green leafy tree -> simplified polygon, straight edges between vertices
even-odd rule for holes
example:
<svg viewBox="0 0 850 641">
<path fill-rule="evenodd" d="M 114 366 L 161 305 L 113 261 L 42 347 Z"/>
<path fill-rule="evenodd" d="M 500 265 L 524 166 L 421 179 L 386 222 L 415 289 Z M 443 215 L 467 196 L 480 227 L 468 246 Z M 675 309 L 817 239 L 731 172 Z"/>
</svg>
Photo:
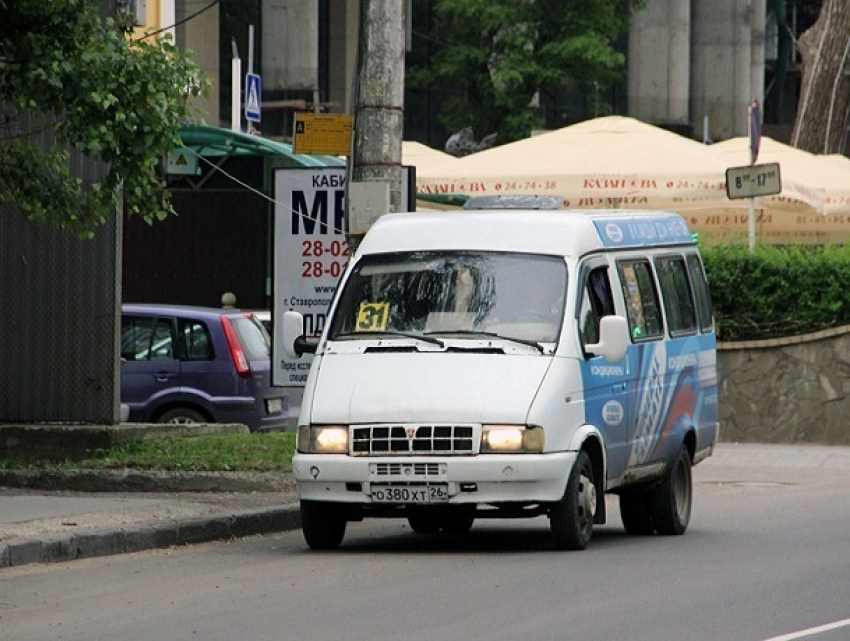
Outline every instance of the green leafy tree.
<svg viewBox="0 0 850 641">
<path fill-rule="evenodd" d="M 458 88 L 463 94 L 446 101 L 441 110 L 441 119 L 451 131 L 472 127 L 475 140 L 497 132 L 497 143 L 503 143 L 526 137 L 539 124 L 530 103 L 537 92 L 553 92 L 568 78 L 577 79 L 588 92 L 599 86 L 606 86 L 623 76 L 625 57 L 615 46 L 617 39 L 627 32 L 630 10 L 643 6 L 643 0 L 438 0 L 435 9 L 435 22 L 431 36 L 443 45 L 428 66 L 410 71 L 411 81 L 417 85 L 440 84 Z"/>
<path fill-rule="evenodd" d="M 95 0 L 0 0 L 0 171 L 0 202 L 16 203 L 29 218 L 72 230 L 85 238 L 121 203 L 122 191 L 125 211 L 151 222 L 173 213 L 169 192 L 163 188 L 159 165 L 164 153 L 179 144 L 179 125 L 191 115 L 190 99 L 204 92 L 207 83 L 194 63 L 167 39 L 151 38 L 133 39 L 130 24 L 100 18 Z M 100 178 L 85 183 L 71 171 L 71 149 L 106 164 Z M 45 149 L 44 132 L 50 132 L 55 143 Z"/>
</svg>

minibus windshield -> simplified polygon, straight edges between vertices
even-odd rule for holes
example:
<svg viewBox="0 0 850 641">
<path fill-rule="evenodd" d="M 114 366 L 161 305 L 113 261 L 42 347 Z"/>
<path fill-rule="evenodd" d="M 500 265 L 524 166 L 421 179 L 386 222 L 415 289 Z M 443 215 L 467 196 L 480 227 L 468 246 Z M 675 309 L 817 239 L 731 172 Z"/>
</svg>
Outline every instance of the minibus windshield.
<svg viewBox="0 0 850 641">
<path fill-rule="evenodd" d="M 562 324 L 567 282 L 567 269 L 563 258 L 534 254 L 474 251 L 423 251 L 364 256 L 355 267 L 341 294 L 329 335 L 330 340 L 367 338 L 374 339 L 376 334 L 385 334 L 388 339 L 406 334 L 426 335 L 437 334 L 442 338 L 466 338 L 479 333 L 543 343 L 556 342 Z"/>
</svg>

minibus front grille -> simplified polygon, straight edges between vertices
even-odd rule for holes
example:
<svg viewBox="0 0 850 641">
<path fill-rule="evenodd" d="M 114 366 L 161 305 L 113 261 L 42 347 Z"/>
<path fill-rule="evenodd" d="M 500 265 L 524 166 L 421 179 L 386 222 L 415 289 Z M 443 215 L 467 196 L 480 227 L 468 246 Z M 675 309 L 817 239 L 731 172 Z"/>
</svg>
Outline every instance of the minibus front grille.
<svg viewBox="0 0 850 641">
<path fill-rule="evenodd" d="M 469 455 L 473 453 L 473 438 L 474 428 L 470 425 L 372 425 L 354 427 L 352 431 L 352 454 L 357 456 L 418 455 L 438 454 L 443 455 Z"/>
<path fill-rule="evenodd" d="M 439 463 L 375 463 L 371 471 L 376 476 L 381 476 L 402 477 L 406 478 L 411 476 L 422 477 L 433 477 L 440 476 L 446 472 Z"/>
</svg>

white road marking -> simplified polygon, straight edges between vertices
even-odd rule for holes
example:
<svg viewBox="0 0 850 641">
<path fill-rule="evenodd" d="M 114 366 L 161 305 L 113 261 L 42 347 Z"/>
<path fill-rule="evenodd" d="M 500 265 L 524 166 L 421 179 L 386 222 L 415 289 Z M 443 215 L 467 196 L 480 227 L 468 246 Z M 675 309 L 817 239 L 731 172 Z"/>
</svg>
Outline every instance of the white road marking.
<svg viewBox="0 0 850 641">
<path fill-rule="evenodd" d="M 845 619 L 836 622 L 780 636 L 764 640 L 767 641 L 791 641 L 803 638 L 824 632 L 850 626 L 850 619 Z"/>
</svg>

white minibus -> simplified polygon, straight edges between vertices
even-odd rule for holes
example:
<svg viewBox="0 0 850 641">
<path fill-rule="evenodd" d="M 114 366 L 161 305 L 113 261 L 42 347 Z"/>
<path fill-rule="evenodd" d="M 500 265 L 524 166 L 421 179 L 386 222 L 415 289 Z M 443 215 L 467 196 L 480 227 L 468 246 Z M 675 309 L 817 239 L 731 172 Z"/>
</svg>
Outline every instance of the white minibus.
<svg viewBox="0 0 850 641">
<path fill-rule="evenodd" d="M 283 348 L 290 357 L 315 352 L 304 393 L 292 470 L 297 483 L 304 537 L 311 548 L 326 549 L 341 545 L 348 522 L 374 517 L 404 518 L 414 533 L 466 534 L 476 519 L 546 516 L 556 549 L 585 549 L 595 525 L 606 523 L 606 493 L 616 493 L 623 524 L 629 534 L 683 535 L 690 521 L 693 465 L 710 455 L 718 437 L 715 332 L 708 287 L 697 245 L 683 217 L 671 212 L 498 210 L 389 214 L 380 218 L 364 237 L 340 281 L 323 335 L 314 343 L 304 338 L 301 314 L 289 310 L 281 320 Z"/>
</svg>

